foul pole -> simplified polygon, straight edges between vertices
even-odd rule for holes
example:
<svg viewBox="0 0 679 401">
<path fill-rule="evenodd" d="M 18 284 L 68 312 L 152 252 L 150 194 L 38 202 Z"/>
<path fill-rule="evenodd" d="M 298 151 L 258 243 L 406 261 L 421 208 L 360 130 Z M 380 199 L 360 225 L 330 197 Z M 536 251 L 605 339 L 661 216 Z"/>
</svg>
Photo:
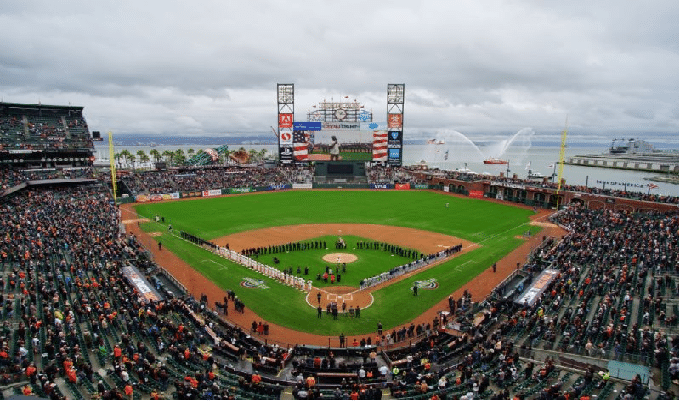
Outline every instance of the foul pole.
<svg viewBox="0 0 679 401">
<path fill-rule="evenodd" d="M 561 143 L 559 161 L 558 183 L 556 195 L 557 195 L 557 200 L 556 205 L 557 211 L 559 208 L 559 196 L 561 188 L 565 158 L 565 153 L 567 132 L 568 122 L 568 117 L 566 117 L 566 121 L 564 130 L 561 136 Z"/>
<path fill-rule="evenodd" d="M 114 153 L 114 148 L 112 135 L 113 135 L 111 131 L 108 132 L 109 144 L 109 155 L 111 175 L 113 193 L 114 201 L 115 203 L 117 200 L 117 194 L 116 173 Z"/>
</svg>

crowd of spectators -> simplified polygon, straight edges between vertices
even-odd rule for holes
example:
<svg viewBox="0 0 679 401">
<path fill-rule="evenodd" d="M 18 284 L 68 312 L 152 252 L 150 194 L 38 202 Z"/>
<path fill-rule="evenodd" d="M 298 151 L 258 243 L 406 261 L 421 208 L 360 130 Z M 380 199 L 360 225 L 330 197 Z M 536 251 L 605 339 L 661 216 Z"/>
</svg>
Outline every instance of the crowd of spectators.
<svg viewBox="0 0 679 401">
<path fill-rule="evenodd" d="M 0 150 L 59 150 L 85 148 L 92 149 L 93 143 L 89 133 L 87 124 L 82 116 L 69 115 L 68 111 L 45 112 L 25 110 L 23 114 L 13 114 L 9 113 L 0 115 Z"/>
<path fill-rule="evenodd" d="M 255 393 L 276 398 L 280 388 L 266 384 L 253 385 L 248 374 L 224 371 L 227 361 L 236 361 L 249 353 L 281 364 L 287 351 L 276 347 L 268 347 L 250 338 L 249 334 L 231 325 L 209 310 L 204 302 L 197 302 L 189 297 L 171 297 L 165 301 L 149 302 L 123 276 L 122 267 L 131 263 L 143 271 L 156 271 L 156 267 L 134 237 L 120 232 L 119 213 L 106 188 L 98 185 L 78 188 L 29 189 L 4 197 L 0 210 L 1 259 L 0 298 L 4 322 L 0 358 L 0 374 L 6 384 L 29 382 L 19 391 L 49 398 L 95 398 L 114 399 L 138 397 L 193 398 L 254 398 Z"/>
<path fill-rule="evenodd" d="M 161 171 L 134 172 L 122 178 L 122 182 L 130 189 L 131 195 L 144 194 L 159 194 L 190 191 L 199 191 L 212 189 L 258 187 L 265 187 L 281 185 L 291 185 L 295 183 L 311 183 L 313 174 L 311 169 L 306 167 L 280 167 L 274 168 L 234 166 L 230 167 L 195 168 Z"/>
<path fill-rule="evenodd" d="M 537 188 L 546 188 L 555 190 L 559 187 L 557 182 L 553 182 L 548 179 L 538 180 L 504 176 L 495 176 L 458 171 L 437 170 L 427 170 L 427 174 L 442 178 L 451 179 L 468 182 L 477 181 L 488 181 L 503 184 L 518 185 Z M 640 200 L 652 202 L 663 203 L 679 204 L 679 197 L 656 194 L 653 194 L 648 191 L 623 190 L 610 188 L 580 185 L 571 185 L 567 184 L 561 186 L 561 190 L 581 193 Z"/>
<path fill-rule="evenodd" d="M 533 307 L 494 296 L 478 306 L 471 303 L 471 293 L 449 303 L 449 314 L 438 316 L 431 322 L 397 328 L 344 345 L 355 349 L 340 366 L 329 353 L 321 357 L 318 369 L 306 356 L 296 357 L 292 366 L 303 379 L 292 384 L 296 398 L 328 398 L 377 399 L 379 387 L 388 384 L 395 398 L 569 398 L 596 395 L 604 399 L 615 388 L 624 398 L 641 398 L 649 389 L 638 379 L 616 384 L 588 367 L 578 374 L 561 367 L 561 359 L 533 359 L 536 350 L 553 351 L 574 357 L 619 360 L 659 368 L 665 391 L 679 376 L 679 338 L 668 334 L 678 325 L 679 305 L 667 301 L 679 294 L 679 217 L 675 214 L 593 210 L 572 206 L 556 214 L 553 220 L 570 231 L 562 240 L 548 239 L 524 268 L 532 277 L 547 267 L 560 272 Z M 176 398 L 180 399 L 279 398 L 282 387 L 273 377 L 298 351 L 260 342 L 252 333 L 229 324 L 228 317 L 211 310 L 204 299 L 197 301 L 182 293 L 163 301 L 146 301 L 122 275 L 122 267 L 131 264 L 150 275 L 163 275 L 134 237 L 121 231 L 118 210 L 103 184 L 77 187 L 30 188 L 5 196 L 0 203 L 0 304 L 3 321 L 0 356 L 0 382 L 6 385 L 29 382 L 15 391 L 51 398 Z M 179 185 L 184 174 L 228 184 L 255 181 L 264 185 L 311 175 L 307 169 L 241 169 L 216 168 L 141 174 L 133 176 L 145 184 L 148 178 Z M 2 169 L 3 183 L 46 178 L 42 173 Z M 318 386 L 319 373 L 351 373 L 333 387 Z M 229 367 L 250 356 L 255 374 Z M 453 325 L 463 334 L 452 336 L 444 329 Z M 473 312 L 483 312 L 482 323 L 475 322 Z M 378 345 L 388 350 L 377 355 Z M 86 169 L 73 174 L 92 174 Z M 257 372 L 272 373 L 268 379 Z"/>
<path fill-rule="evenodd" d="M 397 166 L 387 166 L 375 165 L 367 168 L 366 171 L 369 183 L 387 183 L 392 184 L 399 183 L 422 184 L 426 184 L 426 181 L 420 178 L 416 175 L 414 173 L 423 171 L 417 166 L 405 166 L 401 167 Z"/>
</svg>

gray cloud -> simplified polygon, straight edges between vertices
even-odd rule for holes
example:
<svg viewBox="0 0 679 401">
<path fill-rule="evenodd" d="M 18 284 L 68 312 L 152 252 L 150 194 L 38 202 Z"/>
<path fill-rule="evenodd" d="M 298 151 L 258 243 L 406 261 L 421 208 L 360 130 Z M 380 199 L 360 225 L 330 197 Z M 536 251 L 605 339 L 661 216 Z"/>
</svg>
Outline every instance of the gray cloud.
<svg viewBox="0 0 679 401">
<path fill-rule="evenodd" d="M 278 81 L 296 83 L 296 119 L 303 119 L 307 110 L 320 100 L 347 95 L 360 100 L 380 118 L 386 111 L 386 84 L 406 83 L 406 130 L 414 134 L 450 129 L 466 132 L 513 131 L 529 126 L 540 132 L 561 132 L 566 114 L 574 126 L 584 131 L 634 133 L 641 131 L 677 132 L 679 126 L 676 107 L 679 59 L 677 18 L 679 5 L 671 1 L 646 3 L 605 1 L 556 3 L 499 1 L 481 2 L 424 1 L 364 2 L 350 0 L 342 3 L 236 2 L 196 2 L 148 1 L 89 2 L 5 1 L 0 16 L 0 94 L 5 101 L 84 105 L 90 126 L 101 131 L 187 134 L 266 133 L 276 120 L 275 86 Z"/>
</svg>

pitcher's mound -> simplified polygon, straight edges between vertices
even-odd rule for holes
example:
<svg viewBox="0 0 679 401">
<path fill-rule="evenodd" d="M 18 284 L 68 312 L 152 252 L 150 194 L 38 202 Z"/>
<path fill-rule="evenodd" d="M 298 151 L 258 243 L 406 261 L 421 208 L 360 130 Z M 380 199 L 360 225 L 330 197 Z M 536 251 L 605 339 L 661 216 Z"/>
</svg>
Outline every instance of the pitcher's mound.
<svg viewBox="0 0 679 401">
<path fill-rule="evenodd" d="M 350 263 L 355 261 L 359 258 L 356 255 L 347 253 L 333 253 L 329 254 L 326 254 L 322 259 L 327 262 L 332 263 Z"/>
</svg>

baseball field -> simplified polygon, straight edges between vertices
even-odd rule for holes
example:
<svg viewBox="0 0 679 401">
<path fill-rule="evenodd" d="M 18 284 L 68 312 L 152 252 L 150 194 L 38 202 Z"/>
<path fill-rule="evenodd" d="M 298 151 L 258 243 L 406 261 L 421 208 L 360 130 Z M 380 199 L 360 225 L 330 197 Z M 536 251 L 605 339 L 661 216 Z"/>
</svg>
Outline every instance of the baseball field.
<svg viewBox="0 0 679 401">
<path fill-rule="evenodd" d="M 266 321 L 299 331 L 323 335 L 357 335 L 374 331 L 376 322 L 381 321 L 386 330 L 414 319 L 449 295 L 523 243 L 525 234 L 535 235 L 541 228 L 528 225 L 532 211 L 507 205 L 427 191 L 397 191 L 332 190 L 272 192 L 135 205 L 137 215 L 151 219 L 140 227 L 194 269 L 224 290 L 233 289 L 245 305 Z M 292 268 L 294 275 L 308 267 L 310 273 L 304 278 L 313 281 L 314 290 L 308 294 L 232 262 L 181 238 L 178 231 L 183 231 L 237 251 L 251 247 L 282 245 L 289 242 L 325 243 L 327 248 L 315 247 L 311 249 L 270 253 L 259 256 L 259 261 L 279 269 Z M 450 258 L 379 286 L 360 291 L 358 287 L 363 279 L 377 275 L 413 260 L 383 249 L 367 249 L 358 246 L 358 242 L 377 242 L 427 254 L 460 244 L 464 250 Z M 344 313 L 336 320 L 317 317 L 316 290 L 352 306 L 361 304 L 361 318 L 353 318 Z M 325 255 L 339 252 L 334 245 L 340 236 L 348 244 L 341 252 L 356 258 L 340 273 L 337 264 L 322 259 Z M 316 278 L 326 270 L 326 265 L 341 275 L 341 283 L 331 283 Z M 414 285 L 420 286 L 416 297 L 411 290 Z M 155 222 L 154 216 L 163 216 L 164 222 Z"/>
</svg>

